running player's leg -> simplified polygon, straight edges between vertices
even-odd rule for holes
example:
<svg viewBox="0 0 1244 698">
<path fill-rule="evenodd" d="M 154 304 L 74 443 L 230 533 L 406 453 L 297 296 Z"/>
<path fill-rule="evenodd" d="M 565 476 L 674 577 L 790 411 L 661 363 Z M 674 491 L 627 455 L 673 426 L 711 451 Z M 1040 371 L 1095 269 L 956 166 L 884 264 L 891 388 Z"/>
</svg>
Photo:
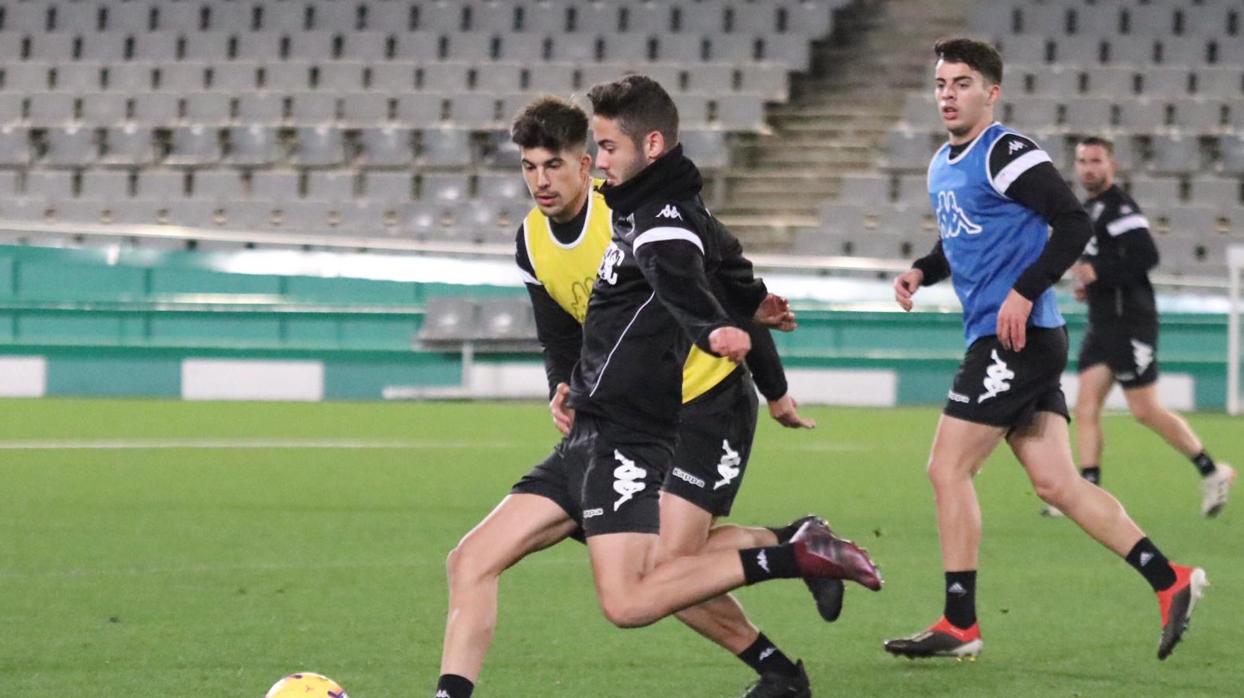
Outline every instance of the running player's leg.
<svg viewBox="0 0 1244 698">
<path fill-rule="evenodd" d="M 1013 431 L 1008 440 L 1016 456 L 1024 466 L 1039 496 L 1061 510 L 1091 536 L 1124 559 L 1146 579 L 1158 596 L 1162 625 L 1157 656 L 1163 660 L 1180 640 L 1196 603 L 1206 583 L 1205 572 L 1198 568 L 1173 565 L 1129 517 L 1118 500 L 1104 490 L 1077 475 L 1068 445 L 1068 431 L 1065 417 L 1051 412 L 1039 411 L 1030 425 Z"/>
<path fill-rule="evenodd" d="M 1125 556 L 1144 535 L 1111 494 L 1080 477 L 1071 455 L 1067 422 L 1063 415 L 1041 411 L 1036 413 L 1031 424 L 1014 429 L 1008 437 L 1008 443 L 1028 474 L 1037 495 L 1046 502 L 1058 508 L 1094 538 L 1121 556 Z"/>
<path fill-rule="evenodd" d="M 981 516 L 973 479 L 1005 434 L 1005 428 L 973 422 L 943 414 L 937 428 L 928 463 L 928 474 L 934 490 L 944 574 L 944 605 L 942 618 L 925 630 L 906 637 L 887 640 L 883 646 L 890 653 L 911 658 L 939 656 L 976 656 L 983 646 L 976 618 L 975 591 L 981 530 Z"/>
<path fill-rule="evenodd" d="M 1078 376 L 1078 393 L 1074 411 L 1077 430 L 1076 441 L 1080 467 L 1085 468 L 1100 467 L 1104 443 L 1104 437 L 1101 425 L 1101 414 L 1104 403 L 1114 381 L 1110 367 L 1103 362 L 1086 367 L 1082 366 Z"/>
<path fill-rule="evenodd" d="M 1158 434 L 1169 444 L 1193 463 L 1201 476 L 1202 496 L 1201 513 L 1206 516 L 1216 516 L 1227 503 L 1230 489 L 1237 477 L 1233 467 L 1225 463 L 1215 463 L 1206 451 L 1198 436 L 1181 416 L 1166 408 L 1159 399 L 1156 383 L 1151 382 L 1144 385 L 1125 387 L 1124 393 L 1131 413 L 1139 422 Z"/>
<path fill-rule="evenodd" d="M 705 551 L 713 518 L 709 512 L 694 503 L 665 491 L 660 500 L 661 528 L 656 559 L 657 565 L 681 556 L 693 556 Z M 678 612 L 678 619 L 708 639 L 737 656 L 757 641 L 759 630 L 750 623 L 736 599 L 726 594 Z"/>
<path fill-rule="evenodd" d="M 443 646 L 441 674 L 459 676 L 473 682 L 477 680 L 496 625 L 498 580 L 501 573 L 527 555 L 559 542 L 572 534 L 578 526 L 562 507 L 550 499 L 539 495 L 518 493 L 509 495 L 482 521 L 464 537 L 450 554 L 447 565 L 449 585 L 449 607 Z"/>
</svg>

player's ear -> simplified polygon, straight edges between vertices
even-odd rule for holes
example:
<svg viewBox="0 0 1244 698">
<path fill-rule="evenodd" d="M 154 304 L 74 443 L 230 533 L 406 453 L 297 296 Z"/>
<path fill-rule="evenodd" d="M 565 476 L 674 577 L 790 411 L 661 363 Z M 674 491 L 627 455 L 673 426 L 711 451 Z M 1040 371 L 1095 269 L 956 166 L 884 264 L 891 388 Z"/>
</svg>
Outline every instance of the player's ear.
<svg viewBox="0 0 1244 698">
<path fill-rule="evenodd" d="M 585 175 L 585 176 L 590 172 L 593 162 L 593 157 L 585 150 L 579 159 L 580 167 L 580 174 Z"/>
<path fill-rule="evenodd" d="M 648 160 L 652 161 L 657 159 L 666 152 L 666 145 L 664 135 L 659 131 L 651 131 L 643 139 L 644 153 Z"/>
<path fill-rule="evenodd" d="M 995 105 L 1001 96 L 1001 85 L 997 83 L 993 83 L 988 85 L 986 105 L 991 106 Z"/>
</svg>

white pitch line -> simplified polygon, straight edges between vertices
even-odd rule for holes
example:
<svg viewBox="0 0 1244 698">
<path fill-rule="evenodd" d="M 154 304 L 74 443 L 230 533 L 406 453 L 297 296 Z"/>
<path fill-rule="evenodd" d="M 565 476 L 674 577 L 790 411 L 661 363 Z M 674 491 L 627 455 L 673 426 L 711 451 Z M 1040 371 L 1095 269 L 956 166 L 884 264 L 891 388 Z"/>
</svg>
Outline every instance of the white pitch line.
<svg viewBox="0 0 1244 698">
<path fill-rule="evenodd" d="M 419 449 L 471 449 L 486 448 L 495 449 L 512 447 L 517 444 L 498 442 L 459 442 L 407 440 L 399 441 L 378 441 L 351 439 L 112 439 L 108 440 L 30 440 L 0 441 L 0 450 L 145 450 L 168 449 L 398 449 L 402 450 Z"/>
</svg>

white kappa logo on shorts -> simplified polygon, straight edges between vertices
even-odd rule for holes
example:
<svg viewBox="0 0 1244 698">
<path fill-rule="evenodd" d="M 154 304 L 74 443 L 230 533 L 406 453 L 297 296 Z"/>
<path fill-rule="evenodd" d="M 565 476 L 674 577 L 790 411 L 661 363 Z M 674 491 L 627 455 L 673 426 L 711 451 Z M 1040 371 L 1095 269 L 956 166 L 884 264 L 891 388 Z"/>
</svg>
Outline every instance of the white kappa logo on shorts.
<svg viewBox="0 0 1244 698">
<path fill-rule="evenodd" d="M 1010 390 L 1011 385 L 1008 381 L 1015 377 L 1015 373 L 1008 369 L 1007 365 L 998 355 L 996 349 L 990 353 L 994 363 L 986 369 L 986 376 L 983 382 L 986 392 L 980 395 L 977 400 L 978 404 L 996 396 L 1000 393 Z"/>
<path fill-rule="evenodd" d="M 646 486 L 642 479 L 646 476 L 646 470 L 636 466 L 633 460 L 627 458 L 615 449 L 614 457 L 620 464 L 613 472 L 615 479 L 613 489 L 621 496 L 614 504 L 613 508 L 616 512 L 621 505 L 632 499 L 634 495 L 644 490 Z"/>
<path fill-rule="evenodd" d="M 1133 350 L 1133 356 L 1137 375 L 1143 374 L 1152 363 L 1154 355 L 1154 348 L 1152 345 L 1133 339 L 1131 343 Z"/>
<path fill-rule="evenodd" d="M 730 446 L 727 440 L 723 440 L 723 454 L 718 465 L 718 472 L 722 479 L 714 482 L 714 490 L 729 485 L 734 479 L 738 477 L 741 471 L 740 465 L 741 459 L 737 451 L 733 450 Z"/>
</svg>

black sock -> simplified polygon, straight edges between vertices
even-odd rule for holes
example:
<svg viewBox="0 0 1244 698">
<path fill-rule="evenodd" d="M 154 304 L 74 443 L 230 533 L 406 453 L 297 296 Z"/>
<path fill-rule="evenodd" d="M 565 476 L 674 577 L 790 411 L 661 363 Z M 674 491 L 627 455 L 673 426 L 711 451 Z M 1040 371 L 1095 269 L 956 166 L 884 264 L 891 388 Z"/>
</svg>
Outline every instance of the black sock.
<svg viewBox="0 0 1244 698">
<path fill-rule="evenodd" d="M 779 545 L 767 547 L 744 549 L 739 551 L 745 575 L 745 583 L 749 585 L 774 578 L 792 578 L 800 576 L 797 565 L 793 545 Z"/>
<path fill-rule="evenodd" d="M 474 684 L 469 680 L 461 676 L 452 674 L 444 674 L 439 677 L 437 685 L 437 691 L 434 698 L 470 698 L 473 692 Z"/>
<path fill-rule="evenodd" d="M 1101 471 L 1100 466 L 1094 465 L 1081 468 L 1081 474 L 1084 479 L 1095 485 L 1100 485 L 1101 481 Z"/>
<path fill-rule="evenodd" d="M 778 544 L 783 544 L 788 543 L 795 534 L 806 522 L 809 518 L 805 517 L 797 520 L 783 527 L 767 527 L 777 538 Z"/>
<path fill-rule="evenodd" d="M 1198 470 L 1203 478 L 1216 473 L 1216 465 L 1206 451 L 1202 450 L 1199 454 L 1191 458 L 1191 461 Z"/>
<path fill-rule="evenodd" d="M 1126 561 L 1145 577 L 1155 591 L 1161 591 L 1168 588 L 1176 582 L 1176 575 L 1167 559 L 1146 536 L 1140 540 L 1125 557 Z"/>
<path fill-rule="evenodd" d="M 755 642 L 736 656 L 759 674 L 774 673 L 790 676 L 798 674 L 798 669 L 796 665 L 761 632 Z"/>
<path fill-rule="evenodd" d="M 977 570 L 946 572 L 944 577 L 946 581 L 944 615 L 949 622 L 960 629 L 967 629 L 976 623 L 975 596 Z"/>
</svg>

